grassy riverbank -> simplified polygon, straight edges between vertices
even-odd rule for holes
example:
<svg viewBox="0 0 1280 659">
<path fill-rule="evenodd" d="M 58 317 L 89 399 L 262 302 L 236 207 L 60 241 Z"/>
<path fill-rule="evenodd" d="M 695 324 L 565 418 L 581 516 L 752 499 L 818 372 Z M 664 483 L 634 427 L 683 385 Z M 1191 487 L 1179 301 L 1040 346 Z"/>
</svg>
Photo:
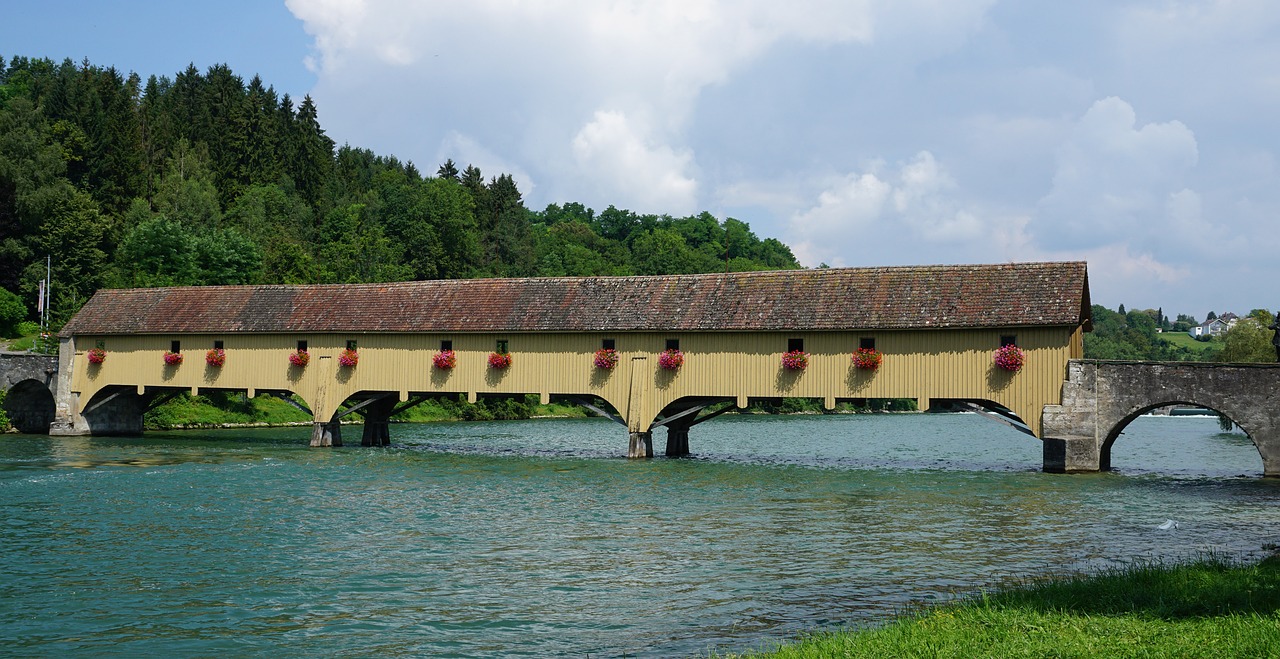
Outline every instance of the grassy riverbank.
<svg viewBox="0 0 1280 659">
<path fill-rule="evenodd" d="M 249 399 L 239 393 L 213 391 L 196 396 L 181 395 L 144 414 L 144 428 L 148 430 L 242 426 L 280 426 L 310 423 L 312 417 L 280 398 L 264 395 Z M 430 400 L 395 417 L 395 421 L 409 422 L 514 419 L 551 416 L 560 417 L 582 417 L 587 415 L 583 408 L 562 404 L 538 405 L 536 396 L 517 399 L 489 400 L 471 404 L 461 400 Z M 361 417 L 354 415 L 350 419 L 358 422 Z"/>
<path fill-rule="evenodd" d="M 148 430 L 242 426 L 280 426 L 310 423 L 311 417 L 286 401 L 265 394 L 248 400 L 242 393 L 210 391 L 197 396 L 180 395 L 150 411 L 144 417 L 144 428 Z M 429 400 L 394 417 L 392 421 L 409 422 L 509 420 L 547 417 L 566 418 L 585 418 L 590 414 L 581 406 L 565 403 L 538 404 L 538 395 L 483 400 L 474 404 L 458 399 L 445 398 Z M 777 400 L 759 401 L 742 414 L 812 414 L 825 413 L 820 399 L 782 398 Z M 860 413 L 916 411 L 915 399 L 864 399 L 854 402 L 840 402 L 835 413 Z M 353 415 L 350 419 L 358 423 L 361 417 Z"/>
<path fill-rule="evenodd" d="M 1280 557 L 1280 553 L 1255 564 L 1242 564 L 1214 556 L 1179 565 L 1152 564 L 1017 585 L 1006 590 L 906 615 L 881 628 L 817 634 L 771 651 L 736 656 L 778 659 L 835 657 L 1280 657 Z"/>
</svg>

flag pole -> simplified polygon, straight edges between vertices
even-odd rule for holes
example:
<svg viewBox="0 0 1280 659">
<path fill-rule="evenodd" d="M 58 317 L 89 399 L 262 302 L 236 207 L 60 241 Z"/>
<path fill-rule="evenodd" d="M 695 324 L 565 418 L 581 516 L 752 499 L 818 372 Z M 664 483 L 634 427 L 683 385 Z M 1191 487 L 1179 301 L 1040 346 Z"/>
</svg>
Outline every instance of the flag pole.
<svg viewBox="0 0 1280 659">
<path fill-rule="evenodd" d="M 47 262 L 46 277 L 44 289 L 45 300 L 43 305 L 44 309 L 44 316 L 42 319 L 42 332 L 47 333 L 50 315 L 51 291 L 51 255 L 47 255 Z"/>
</svg>

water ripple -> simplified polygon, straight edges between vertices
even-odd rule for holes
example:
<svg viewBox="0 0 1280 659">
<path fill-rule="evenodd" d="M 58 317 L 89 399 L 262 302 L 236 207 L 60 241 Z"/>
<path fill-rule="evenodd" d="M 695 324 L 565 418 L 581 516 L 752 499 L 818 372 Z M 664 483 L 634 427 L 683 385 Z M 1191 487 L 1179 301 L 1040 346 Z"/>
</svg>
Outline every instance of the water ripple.
<svg viewBox="0 0 1280 659">
<path fill-rule="evenodd" d="M 1116 442 L 1116 473 L 1066 476 L 1038 473 L 1039 443 L 969 414 L 775 418 L 723 418 L 694 429 L 691 459 L 624 460 L 626 433 L 611 423 L 593 420 L 394 426 L 392 448 L 308 449 L 299 429 L 158 434 L 133 439 L 20 437 L 0 440 L 0 573 L 0 642 L 14 654 L 64 655 L 413 656 L 664 656 L 696 654 L 713 647 L 750 648 L 816 627 L 874 623 L 922 602 L 937 602 L 1012 578 L 1208 550 L 1247 552 L 1280 540 L 1280 483 L 1259 478 L 1260 458 L 1246 437 L 1218 433 L 1215 419 L 1139 420 Z M 1176 531 L 1155 528 L 1167 518 L 1180 522 Z"/>
</svg>

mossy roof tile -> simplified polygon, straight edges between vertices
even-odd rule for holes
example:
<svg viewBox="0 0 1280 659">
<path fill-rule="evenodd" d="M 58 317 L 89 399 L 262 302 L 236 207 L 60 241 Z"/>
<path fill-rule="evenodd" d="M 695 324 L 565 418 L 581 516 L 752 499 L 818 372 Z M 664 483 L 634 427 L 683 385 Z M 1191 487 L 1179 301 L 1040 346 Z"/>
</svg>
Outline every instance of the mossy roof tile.
<svg viewBox="0 0 1280 659">
<path fill-rule="evenodd" d="M 1088 267 L 1082 262 L 988 264 L 851 268 L 658 276 L 447 280 L 370 284 L 277 286 L 230 286 L 100 290 L 66 326 L 62 335 L 95 334 L 410 332 L 536 332 L 869 330 L 1038 326 L 1075 326 L 1089 323 Z"/>
</svg>

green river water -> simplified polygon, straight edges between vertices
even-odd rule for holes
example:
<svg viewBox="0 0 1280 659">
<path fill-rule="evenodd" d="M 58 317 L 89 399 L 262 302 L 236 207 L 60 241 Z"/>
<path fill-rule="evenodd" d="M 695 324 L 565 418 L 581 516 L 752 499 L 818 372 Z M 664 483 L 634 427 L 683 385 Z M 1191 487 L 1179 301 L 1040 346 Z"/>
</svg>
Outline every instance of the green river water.
<svg viewBox="0 0 1280 659">
<path fill-rule="evenodd" d="M 1210 550 L 1244 556 L 1280 539 L 1280 479 L 1261 479 L 1261 457 L 1243 433 L 1221 433 L 1214 418 L 1139 418 L 1115 444 L 1114 473 L 1064 476 L 1039 473 L 1040 442 L 977 416 L 911 414 L 720 418 L 692 430 L 690 459 L 625 460 L 626 433 L 608 420 L 573 420 L 395 425 L 390 448 L 309 449 L 304 428 L 149 433 L 140 439 L 0 436 L 0 654 L 11 656 L 482 656 L 683 656 L 760 647 L 812 629 L 879 622 L 918 602 L 938 601 L 1017 578 L 1152 558 L 1183 558 Z M 1178 528 L 1156 528 L 1170 518 Z"/>
</svg>

